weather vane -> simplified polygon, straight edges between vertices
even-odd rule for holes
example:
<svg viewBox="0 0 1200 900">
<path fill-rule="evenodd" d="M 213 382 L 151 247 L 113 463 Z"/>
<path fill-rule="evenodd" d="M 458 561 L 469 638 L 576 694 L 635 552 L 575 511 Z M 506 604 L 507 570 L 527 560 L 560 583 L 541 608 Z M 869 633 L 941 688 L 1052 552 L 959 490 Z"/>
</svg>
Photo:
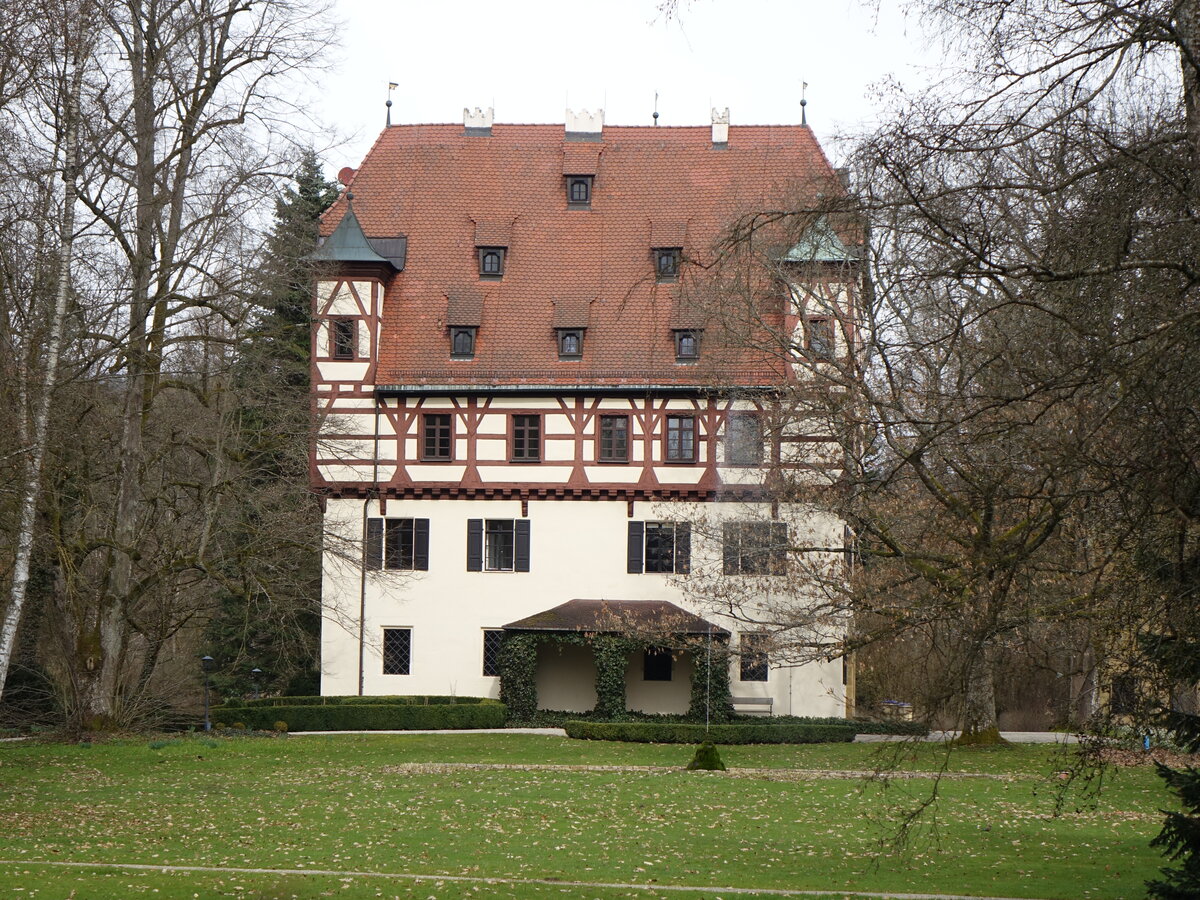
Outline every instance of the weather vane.
<svg viewBox="0 0 1200 900">
<path fill-rule="evenodd" d="M 386 103 L 387 111 L 386 126 L 391 127 L 391 109 L 393 102 L 391 98 L 394 90 L 399 87 L 397 82 L 388 82 L 388 91 Z"/>
</svg>

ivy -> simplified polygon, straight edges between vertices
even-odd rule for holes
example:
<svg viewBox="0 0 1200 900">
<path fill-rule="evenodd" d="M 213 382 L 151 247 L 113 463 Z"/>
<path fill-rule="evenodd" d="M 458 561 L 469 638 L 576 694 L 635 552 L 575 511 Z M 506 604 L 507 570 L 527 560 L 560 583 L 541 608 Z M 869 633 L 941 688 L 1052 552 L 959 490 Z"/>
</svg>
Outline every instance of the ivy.
<svg viewBox="0 0 1200 900">
<path fill-rule="evenodd" d="M 589 642 L 593 652 L 596 673 L 595 688 L 597 699 L 594 711 L 597 716 L 609 719 L 618 719 L 623 717 L 626 711 L 626 687 L 625 674 L 628 663 L 629 652 L 641 645 L 629 639 L 613 635 L 596 635 Z"/>
<path fill-rule="evenodd" d="M 501 702 L 507 706 L 511 720 L 521 722 L 534 720 L 538 706 L 536 681 L 538 637 L 528 633 L 507 633 L 502 644 L 499 661 Z"/>
<path fill-rule="evenodd" d="M 691 697 L 688 715 L 698 721 L 721 722 L 730 720 L 734 713 L 729 678 L 729 652 L 724 640 L 695 646 L 692 650 L 693 670 Z"/>
</svg>

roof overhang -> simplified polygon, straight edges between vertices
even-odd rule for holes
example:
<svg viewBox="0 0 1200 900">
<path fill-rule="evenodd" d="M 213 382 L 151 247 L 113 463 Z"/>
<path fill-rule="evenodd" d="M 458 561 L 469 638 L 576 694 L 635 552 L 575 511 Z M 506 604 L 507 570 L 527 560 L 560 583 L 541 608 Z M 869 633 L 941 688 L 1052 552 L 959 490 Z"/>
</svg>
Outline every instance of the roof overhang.
<svg viewBox="0 0 1200 900">
<path fill-rule="evenodd" d="M 502 626 L 505 630 L 534 632 L 635 634 L 650 637 L 654 635 L 703 635 L 715 637 L 728 637 L 730 632 L 667 601 L 595 600 L 575 599 L 555 607 Z"/>
<path fill-rule="evenodd" d="M 723 386 L 650 383 L 600 384 L 593 383 L 579 384 L 545 382 L 541 383 L 501 384 L 484 383 L 394 384 L 377 385 L 374 392 L 378 396 L 415 396 L 528 395 L 614 396 L 645 395 L 686 397 L 735 395 L 741 397 L 774 394 L 781 389 L 776 386 Z"/>
</svg>

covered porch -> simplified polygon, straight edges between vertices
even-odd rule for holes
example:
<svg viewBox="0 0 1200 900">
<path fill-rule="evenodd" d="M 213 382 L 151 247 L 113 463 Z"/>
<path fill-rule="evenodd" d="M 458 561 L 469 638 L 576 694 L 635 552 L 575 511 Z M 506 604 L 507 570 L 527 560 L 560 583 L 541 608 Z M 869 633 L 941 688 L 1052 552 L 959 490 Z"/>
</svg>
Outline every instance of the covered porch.
<svg viewBox="0 0 1200 900">
<path fill-rule="evenodd" d="M 592 600 L 576 599 L 504 626 L 505 638 L 500 660 L 501 698 L 516 719 L 531 719 L 538 709 L 594 713 L 606 717 L 616 717 L 627 711 L 686 714 L 722 719 L 731 712 L 728 657 L 730 632 L 667 601 Z"/>
</svg>

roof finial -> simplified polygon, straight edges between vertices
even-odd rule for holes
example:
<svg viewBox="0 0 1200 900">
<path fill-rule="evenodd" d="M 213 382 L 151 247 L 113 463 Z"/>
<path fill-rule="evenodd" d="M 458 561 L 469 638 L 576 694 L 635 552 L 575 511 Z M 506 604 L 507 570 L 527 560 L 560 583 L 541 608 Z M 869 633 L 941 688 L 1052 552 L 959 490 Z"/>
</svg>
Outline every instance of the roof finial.
<svg viewBox="0 0 1200 900">
<path fill-rule="evenodd" d="M 806 116 L 806 111 L 807 101 L 805 97 L 807 85 L 807 82 L 802 82 L 802 94 L 800 102 L 802 117 L 802 125 L 807 125 Z"/>
<path fill-rule="evenodd" d="M 657 107 L 658 105 L 658 99 L 659 95 L 657 90 L 654 95 L 654 109 L 652 119 L 653 117 L 653 124 L 656 128 L 658 124 L 659 114 Z"/>
<path fill-rule="evenodd" d="M 387 128 L 391 126 L 391 108 L 393 104 L 392 98 L 392 92 L 398 87 L 398 83 L 392 82 L 388 82 L 388 91 L 386 103 L 387 112 L 386 123 Z"/>
</svg>

